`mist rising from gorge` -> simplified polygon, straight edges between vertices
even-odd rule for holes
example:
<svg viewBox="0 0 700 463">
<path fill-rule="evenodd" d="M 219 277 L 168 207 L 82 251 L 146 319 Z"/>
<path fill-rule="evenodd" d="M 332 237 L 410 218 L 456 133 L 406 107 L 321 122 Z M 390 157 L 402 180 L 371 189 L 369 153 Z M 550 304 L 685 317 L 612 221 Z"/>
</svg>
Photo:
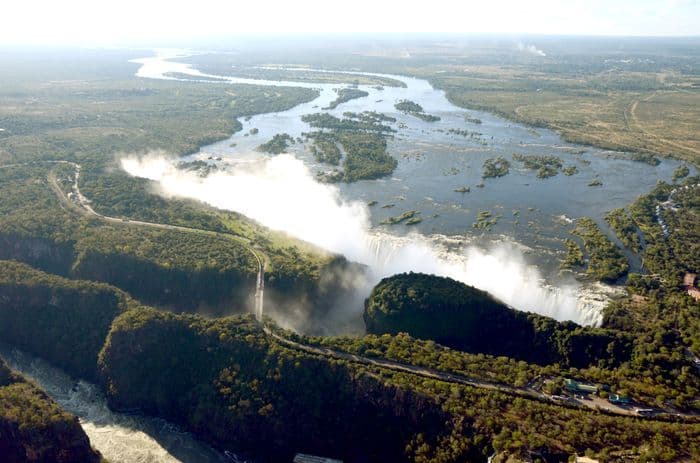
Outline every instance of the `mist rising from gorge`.
<svg viewBox="0 0 700 463">
<path fill-rule="evenodd" d="M 300 160 L 285 154 L 253 162 L 239 163 L 204 177 L 195 172 L 177 169 L 177 161 L 162 155 L 154 154 L 141 157 L 128 157 L 121 160 L 122 168 L 131 175 L 156 181 L 158 193 L 168 197 L 192 198 L 221 209 L 236 211 L 272 229 L 279 230 L 368 266 L 369 270 L 364 281 L 355 283 L 362 299 L 381 278 L 401 272 L 412 271 L 447 276 L 487 291 L 517 309 L 535 312 L 561 320 L 572 320 L 582 324 L 595 324 L 599 322 L 602 301 L 583 301 L 581 285 L 572 280 L 557 287 L 547 285 L 538 269 L 528 263 L 521 249 L 514 243 L 505 243 L 486 249 L 471 245 L 455 246 L 450 237 L 413 234 L 401 237 L 371 228 L 369 210 L 363 202 L 343 200 L 337 187 L 316 181 L 313 172 Z M 355 313 L 347 313 L 349 317 L 358 317 L 363 307 L 358 305 Z"/>
</svg>

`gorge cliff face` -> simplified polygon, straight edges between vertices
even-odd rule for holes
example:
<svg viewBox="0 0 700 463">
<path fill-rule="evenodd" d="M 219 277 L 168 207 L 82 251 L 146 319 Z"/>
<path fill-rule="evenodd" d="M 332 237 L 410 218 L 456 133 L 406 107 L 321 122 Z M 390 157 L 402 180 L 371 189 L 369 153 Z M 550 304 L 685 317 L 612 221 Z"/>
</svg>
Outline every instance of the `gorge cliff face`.
<svg viewBox="0 0 700 463">
<path fill-rule="evenodd" d="M 237 317 L 208 321 L 185 315 L 175 315 L 145 309 L 126 312 L 116 320 L 100 357 L 100 369 L 105 390 L 113 407 L 125 409 L 137 408 L 179 423 L 222 448 L 235 449 L 255 455 L 256 461 L 291 461 L 296 451 L 331 456 L 349 462 L 372 461 L 406 461 L 406 446 L 422 435 L 422 439 L 433 442 L 450 433 L 450 417 L 434 399 L 403 387 L 387 384 L 381 378 L 350 365 L 282 347 L 266 336 L 251 317 Z"/>
<path fill-rule="evenodd" d="M 98 463 L 101 459 L 99 454 L 91 448 L 89 439 L 82 429 L 76 417 L 64 411 L 41 390 L 10 370 L 4 362 L 0 359 L 0 460 L 7 463 Z"/>
</svg>

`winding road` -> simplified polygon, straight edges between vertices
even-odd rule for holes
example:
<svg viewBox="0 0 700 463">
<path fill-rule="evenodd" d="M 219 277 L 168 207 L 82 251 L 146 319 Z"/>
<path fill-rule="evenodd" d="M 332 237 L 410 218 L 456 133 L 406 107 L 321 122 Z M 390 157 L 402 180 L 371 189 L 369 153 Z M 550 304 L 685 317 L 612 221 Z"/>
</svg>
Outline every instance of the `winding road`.
<svg viewBox="0 0 700 463">
<path fill-rule="evenodd" d="M 242 243 L 254 257 L 258 266 L 256 281 L 254 312 L 256 320 L 260 323 L 265 334 L 280 344 L 288 348 L 310 354 L 398 372 L 412 374 L 425 378 L 501 392 L 509 395 L 566 407 L 592 410 L 617 415 L 639 417 L 634 409 L 621 407 L 600 399 L 584 400 L 558 398 L 529 387 L 518 387 L 468 377 L 428 368 L 385 359 L 367 357 L 329 348 L 305 344 L 288 338 L 275 331 L 275 326 L 264 319 L 264 285 L 266 257 L 248 243 Z M 83 215 L 91 216 L 110 223 L 166 229 L 228 238 L 232 239 L 231 235 L 213 231 L 175 225 L 165 224 L 105 216 L 95 211 L 88 200 L 79 190 L 80 165 L 69 161 L 48 161 L 54 164 L 64 164 L 73 166 L 75 170 L 71 193 L 66 194 L 60 186 L 53 169 L 49 171 L 47 179 L 50 186 L 62 204 Z M 660 413 L 652 417 L 643 418 L 666 421 L 675 417 L 699 418 L 694 414 Z"/>
</svg>

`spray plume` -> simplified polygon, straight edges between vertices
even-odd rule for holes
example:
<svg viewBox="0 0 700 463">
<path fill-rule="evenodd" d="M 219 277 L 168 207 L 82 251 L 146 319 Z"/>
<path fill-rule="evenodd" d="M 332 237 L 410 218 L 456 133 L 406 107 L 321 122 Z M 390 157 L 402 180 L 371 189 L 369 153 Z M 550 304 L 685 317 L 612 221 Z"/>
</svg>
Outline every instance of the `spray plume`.
<svg viewBox="0 0 700 463">
<path fill-rule="evenodd" d="M 545 57 L 546 53 L 542 50 L 533 45 L 526 45 L 520 42 L 517 44 L 518 50 L 532 54 L 538 56 Z"/>
<path fill-rule="evenodd" d="M 550 316 L 560 320 L 571 320 L 584 324 L 597 324 L 601 303 L 589 304 L 581 299 L 581 286 L 574 282 L 558 288 L 546 285 L 538 269 L 528 264 L 519 248 L 513 244 L 502 244 L 486 251 L 475 246 L 463 247 L 456 252 L 445 244 L 444 237 L 415 234 L 399 237 L 371 229 L 368 208 L 361 202 L 344 200 L 337 187 L 317 182 L 309 168 L 293 156 L 285 154 L 254 162 L 239 163 L 204 177 L 192 172 L 178 169 L 175 161 L 161 155 L 123 158 L 121 162 L 123 169 L 131 175 L 156 181 L 158 193 L 170 197 L 183 197 L 196 199 L 218 208 L 239 212 L 270 228 L 279 230 L 368 266 L 370 270 L 364 283 L 357 286 L 364 298 L 380 278 L 400 272 L 411 271 L 447 276 L 487 291 L 513 307 Z"/>
</svg>

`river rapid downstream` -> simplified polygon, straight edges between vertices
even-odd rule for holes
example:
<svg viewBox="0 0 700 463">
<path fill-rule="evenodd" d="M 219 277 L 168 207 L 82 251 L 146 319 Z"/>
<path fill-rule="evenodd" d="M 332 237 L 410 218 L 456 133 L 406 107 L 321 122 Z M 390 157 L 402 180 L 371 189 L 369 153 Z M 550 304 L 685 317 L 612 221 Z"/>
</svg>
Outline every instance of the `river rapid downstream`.
<svg viewBox="0 0 700 463">
<path fill-rule="evenodd" d="M 112 463 L 206 463 L 231 462 L 230 458 L 200 441 L 177 426 L 164 420 L 137 414 L 129 414 L 112 411 L 108 408 L 106 398 L 97 385 L 73 378 L 39 358 L 4 345 L 0 344 L 0 357 L 4 359 L 10 367 L 36 383 L 55 401 L 64 409 L 78 417 L 82 428 L 89 437 L 91 445 Z"/>
<path fill-rule="evenodd" d="M 175 168 L 178 160 L 133 159 L 123 167 L 132 174 L 157 181 L 165 193 L 200 199 L 215 206 L 238 211 L 263 223 L 372 266 L 373 270 L 362 291 L 367 291 L 380 277 L 407 270 L 444 274 L 491 292 L 515 307 L 590 325 L 599 323 L 601 309 L 618 289 L 595 283 L 583 283 L 557 273 L 562 238 L 567 237 L 572 217 L 591 216 L 611 235 L 603 220 L 603 212 L 626 205 L 638 195 L 648 191 L 658 179 L 670 180 L 678 161 L 664 160 L 656 167 L 628 160 L 616 153 L 564 143 L 554 132 L 524 127 L 485 113 L 458 109 L 426 81 L 403 76 L 379 75 L 403 82 L 407 87 L 358 86 L 370 94 L 326 111 L 341 118 L 343 112 L 377 111 L 396 118 L 397 133 L 389 142 L 389 151 L 400 163 L 391 178 L 327 186 L 316 181 L 315 174 L 328 168 L 315 162 L 307 146 L 300 142 L 290 147 L 289 154 L 272 157 L 254 149 L 280 132 L 296 137 L 311 130 L 300 116 L 320 111 L 337 97 L 335 90 L 346 85 L 259 80 L 208 74 L 176 59 L 197 56 L 188 52 L 159 51 L 157 56 L 135 60 L 140 66 L 136 75 L 141 78 L 277 86 L 293 86 L 319 89 L 319 98 L 286 111 L 256 115 L 242 122 L 244 129 L 226 140 L 205 147 L 185 160 L 203 160 L 217 165 L 222 172 L 206 178 L 188 176 Z M 0 355 L 11 367 L 34 381 L 65 409 L 77 415 L 91 442 L 109 461 L 126 463 L 215 462 L 234 461 L 232 453 L 222 454 L 176 426 L 160 419 L 111 411 L 97 385 L 74 379 L 35 357 L 0 344 Z M 539 179 L 513 162 L 510 175 L 497 179 L 481 180 L 481 167 L 485 159 L 501 155 L 510 159 L 511 154 L 555 154 L 579 169 L 578 175 Z M 415 101 L 442 120 L 430 123 L 396 111 L 393 104 L 403 99 Z M 383 220 L 407 210 L 418 210 L 424 221 L 412 227 L 380 225 Z M 503 217 L 489 231 L 476 231 L 471 227 L 479 211 L 490 211 Z M 335 319 L 343 332 L 360 332 L 358 309 Z M 448 132 L 452 128 L 480 132 L 478 137 L 466 137 Z M 290 216 L 312 224 L 307 228 L 290 228 Z M 264 190 L 272 190 L 263 203 L 250 200 Z M 601 179 L 603 187 L 587 187 L 592 178 Z M 456 193 L 454 189 L 469 185 L 470 193 Z"/>
</svg>

